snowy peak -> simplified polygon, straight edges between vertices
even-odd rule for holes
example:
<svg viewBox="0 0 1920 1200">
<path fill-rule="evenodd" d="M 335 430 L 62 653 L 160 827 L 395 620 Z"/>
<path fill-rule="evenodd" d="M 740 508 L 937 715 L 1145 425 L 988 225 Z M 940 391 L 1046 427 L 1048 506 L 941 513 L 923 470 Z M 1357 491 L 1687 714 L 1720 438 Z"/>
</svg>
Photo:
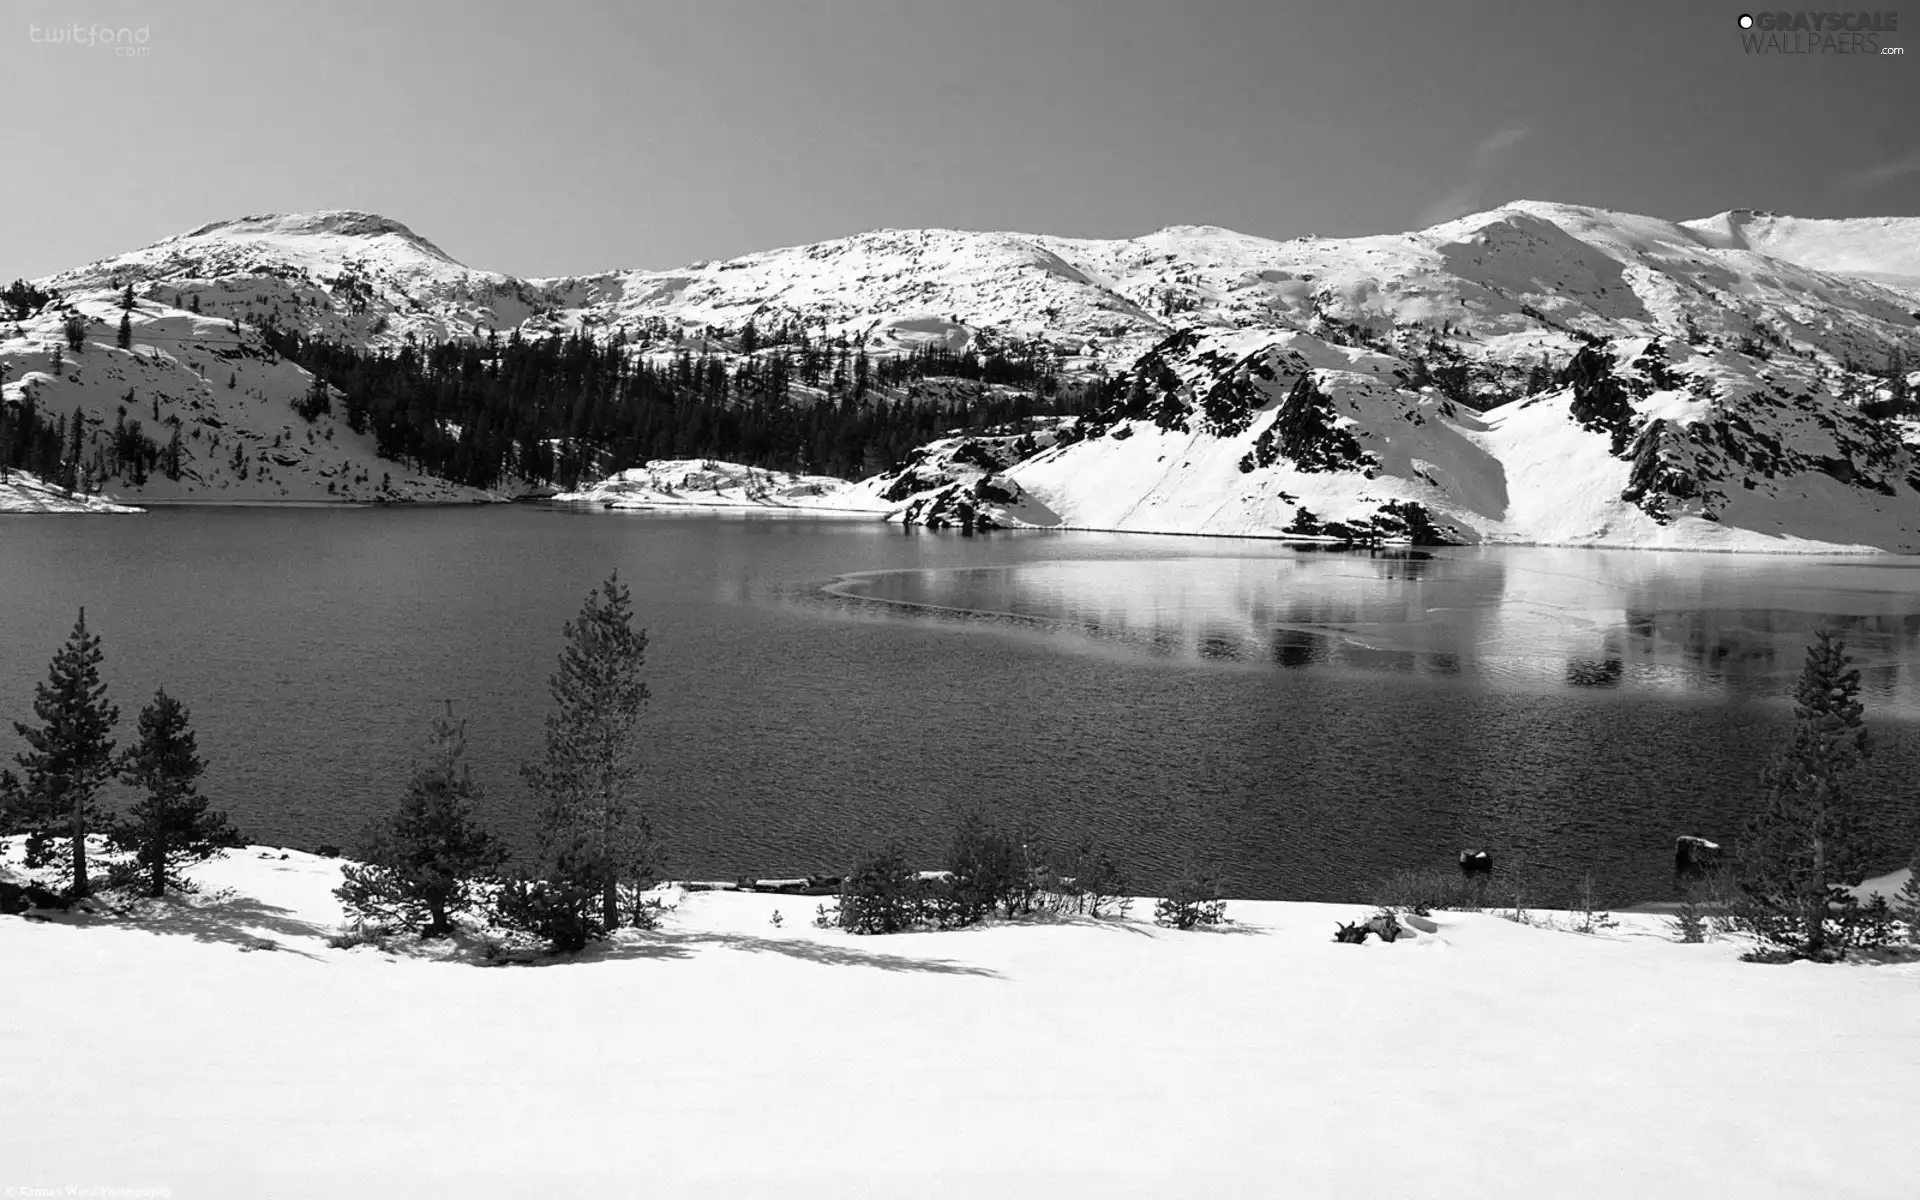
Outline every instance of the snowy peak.
<svg viewBox="0 0 1920 1200">
<path fill-rule="evenodd" d="M 215 237 L 302 237 L 321 236 L 364 239 L 395 238 L 422 252 L 457 266 L 461 265 L 441 249 L 400 222 L 377 214 L 355 210 L 330 210 L 309 213 L 257 215 L 210 223 L 176 237 L 163 240 L 159 245 Z"/>
</svg>

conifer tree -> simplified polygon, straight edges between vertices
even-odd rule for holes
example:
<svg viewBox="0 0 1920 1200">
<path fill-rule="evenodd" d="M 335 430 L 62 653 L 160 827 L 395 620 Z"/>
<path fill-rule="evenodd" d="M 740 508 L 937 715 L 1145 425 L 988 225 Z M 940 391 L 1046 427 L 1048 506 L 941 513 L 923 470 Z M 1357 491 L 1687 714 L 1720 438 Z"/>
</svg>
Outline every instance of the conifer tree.
<svg viewBox="0 0 1920 1200">
<path fill-rule="evenodd" d="M 1894 915 L 1905 924 L 1909 941 L 1920 945 L 1920 852 L 1909 862 L 1909 877 L 1892 902 Z"/>
<path fill-rule="evenodd" d="M 70 895 L 78 897 L 89 894 L 85 838 L 97 823 L 95 804 L 100 788 L 114 775 L 114 744 L 110 737 L 119 710 L 108 702 L 98 669 L 103 658 L 99 638 L 86 630 L 83 607 L 69 638 L 52 659 L 47 680 L 36 686 L 34 705 L 37 726 L 14 721 L 15 731 L 28 745 L 14 760 L 25 772 L 24 782 L 10 771 L 0 772 L 0 806 L 8 810 L 8 826 L 26 833 L 26 866 L 38 870 L 56 861 L 56 842 L 64 838 L 70 851 Z"/>
<path fill-rule="evenodd" d="M 174 423 L 171 435 L 163 457 L 163 472 L 168 479 L 176 481 L 180 478 L 183 449 L 183 444 L 179 423 Z"/>
<path fill-rule="evenodd" d="M 539 835 L 545 879 L 566 893 L 562 905 L 575 908 L 585 936 L 604 935 L 620 923 L 619 892 L 622 887 L 638 888 L 650 882 L 650 829 L 634 793 L 640 777 L 638 720 L 650 692 L 640 676 L 647 643 L 645 631 L 632 628 L 631 596 L 614 573 L 601 588 L 590 593 L 577 619 L 563 626 L 567 643 L 549 687 L 556 708 L 547 717 L 544 757 L 523 767 L 523 777 L 542 805 Z"/>
<path fill-rule="evenodd" d="M 135 303 L 132 283 L 128 282 L 125 286 L 121 300 L 121 305 L 124 310 L 131 310 Z"/>
<path fill-rule="evenodd" d="M 1802 957 L 1820 959 L 1829 956 L 1828 902 L 1846 895 L 1841 886 L 1860 882 L 1865 847 L 1854 809 L 1851 776 L 1869 749 L 1859 699 L 1860 675 L 1845 654 L 1843 641 L 1821 630 L 1809 650 L 1795 692 L 1795 730 L 1760 773 L 1764 807 L 1750 822 L 1738 849 L 1739 880 L 1762 935 Z"/>
<path fill-rule="evenodd" d="M 64 466 L 62 483 L 70 494 L 78 487 L 82 466 L 81 461 L 84 448 L 85 420 L 83 411 L 77 406 L 68 427 L 69 436 L 68 456 Z"/>
<path fill-rule="evenodd" d="M 116 345 L 123 350 L 128 350 L 131 346 L 132 334 L 130 318 L 130 314 L 123 313 L 116 336 Z"/>
<path fill-rule="evenodd" d="M 392 922 L 421 930 L 425 938 L 443 937 L 453 932 L 451 918 L 475 906 L 474 882 L 489 876 L 506 860 L 505 846 L 475 821 L 471 807 L 479 792 L 462 757 L 466 749 L 465 720 L 455 721 L 450 700 L 445 715 L 435 718 L 429 738 L 429 761 L 415 768 L 399 807 L 386 821 L 372 829 L 360 854 L 362 865 L 343 868 L 344 881 L 334 895 L 361 918 Z"/>
<path fill-rule="evenodd" d="M 209 800 L 199 792 L 198 781 L 205 769 L 190 722 L 190 713 L 161 688 L 138 715 L 138 741 L 125 752 L 120 765 L 121 781 L 146 793 L 114 826 L 111 837 L 118 848 L 133 852 L 133 865 L 149 896 L 159 897 L 169 888 L 192 890 L 182 874 L 185 866 L 217 855 L 222 849 L 242 844 L 241 837 L 222 812 L 211 810 Z"/>
</svg>

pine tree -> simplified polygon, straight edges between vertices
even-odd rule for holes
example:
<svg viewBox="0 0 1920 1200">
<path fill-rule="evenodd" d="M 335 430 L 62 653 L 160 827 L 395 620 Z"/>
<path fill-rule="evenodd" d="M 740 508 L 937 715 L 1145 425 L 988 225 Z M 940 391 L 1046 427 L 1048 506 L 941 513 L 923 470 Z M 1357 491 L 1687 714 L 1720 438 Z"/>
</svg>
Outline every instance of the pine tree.
<svg viewBox="0 0 1920 1200">
<path fill-rule="evenodd" d="M 1909 941 L 1920 945 L 1920 852 L 1909 862 L 1909 877 L 1892 902 L 1894 915 L 1905 924 Z"/>
<path fill-rule="evenodd" d="M 164 473 L 168 479 L 175 481 L 180 479 L 183 448 L 180 424 L 174 423 L 171 435 L 162 459 Z"/>
<path fill-rule="evenodd" d="M 547 716 L 544 758 L 523 767 L 523 778 L 541 803 L 540 847 L 547 880 L 574 893 L 588 935 L 604 934 L 620 924 L 619 888 L 638 888 L 650 881 L 650 828 L 633 795 L 641 773 L 637 722 L 650 692 L 640 676 L 647 643 L 645 631 L 632 628 L 631 596 L 614 573 L 600 590 L 591 591 L 577 619 L 563 626 L 567 643 L 549 687 L 556 709 Z M 600 908 L 596 921 L 589 907 L 597 896 Z"/>
<path fill-rule="evenodd" d="M 75 491 L 79 483 L 84 448 L 85 420 L 83 411 L 77 406 L 68 427 L 69 439 L 67 460 L 63 466 L 63 485 L 70 494 Z"/>
<path fill-rule="evenodd" d="M 206 764 L 199 757 L 188 710 L 161 688 L 138 716 L 138 741 L 126 751 L 120 762 L 121 782 L 145 790 L 145 798 L 134 804 L 114 826 L 111 837 L 118 848 L 132 852 L 134 864 L 149 896 L 160 897 L 166 889 L 193 890 L 183 874 L 185 866 L 217 855 L 222 849 L 242 844 L 241 837 L 222 812 L 212 810 L 197 786 Z"/>
<path fill-rule="evenodd" d="M 1859 699 L 1860 672 L 1850 666 L 1841 640 L 1822 630 L 1809 650 L 1795 693 L 1795 728 L 1761 773 L 1763 808 L 1750 822 L 1738 850 L 1739 879 L 1762 935 L 1802 957 L 1821 959 L 1829 955 L 1828 902 L 1845 895 L 1841 886 L 1860 882 L 1865 847 L 1853 808 L 1851 773 L 1869 751 Z"/>
<path fill-rule="evenodd" d="M 132 283 L 128 282 L 125 286 L 121 300 L 121 305 L 124 311 L 133 309 L 135 303 Z"/>
<path fill-rule="evenodd" d="M 116 336 L 116 345 L 123 350 L 130 350 L 132 341 L 132 329 L 129 313 L 123 313 Z"/>
<path fill-rule="evenodd" d="M 334 894 L 362 919 L 394 922 L 408 928 L 421 928 L 424 938 L 442 937 L 452 933 L 451 918 L 475 906 L 474 881 L 491 875 L 507 858 L 504 845 L 475 821 L 471 807 L 479 793 L 462 758 L 466 748 L 465 721 L 455 721 L 450 701 L 445 715 L 435 718 L 429 740 L 429 762 L 416 766 L 398 810 L 370 833 L 360 855 L 363 864 L 342 869 L 345 881 Z"/>
<path fill-rule="evenodd" d="M 94 805 L 100 789 L 114 774 L 114 744 L 109 736 L 118 719 L 118 709 L 109 703 L 98 670 L 103 657 L 99 638 L 87 632 L 82 608 L 72 633 L 51 661 L 48 680 L 36 686 L 34 711 L 40 726 L 14 722 L 15 731 L 29 747 L 14 758 L 25 773 L 24 783 L 10 771 L 0 772 L 0 803 L 9 813 L 8 825 L 26 832 L 26 865 L 31 869 L 43 868 L 56 860 L 54 841 L 63 838 L 69 843 L 71 880 L 69 894 L 77 897 L 89 894 L 85 837 L 98 821 Z"/>
</svg>

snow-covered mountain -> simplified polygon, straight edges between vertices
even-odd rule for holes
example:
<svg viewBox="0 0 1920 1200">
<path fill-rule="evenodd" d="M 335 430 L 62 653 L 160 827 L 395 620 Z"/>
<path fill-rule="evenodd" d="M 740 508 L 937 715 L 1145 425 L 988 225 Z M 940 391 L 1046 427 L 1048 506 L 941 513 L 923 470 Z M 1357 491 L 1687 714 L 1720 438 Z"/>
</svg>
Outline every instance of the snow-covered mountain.
<svg viewBox="0 0 1920 1200">
<path fill-rule="evenodd" d="M 1006 471 L 1003 481 L 1056 515 L 1058 524 L 1099 528 L 1372 538 L 1801 551 L 1838 547 L 1920 552 L 1920 426 L 1876 420 L 1810 386 L 1816 369 L 1804 361 L 1757 360 L 1721 349 L 1644 337 L 1580 347 L 1548 388 L 1481 413 L 1407 382 L 1406 366 L 1395 357 L 1290 331 L 1177 334 L 1142 360 L 1142 385 L 1122 404 L 1082 425 L 1084 439 L 1033 456 Z"/>
<path fill-rule="evenodd" d="M 1319 524 L 1382 534 L 1418 504 L 1422 537 L 1578 543 L 1920 549 L 1913 425 L 1864 418 L 1857 403 L 1885 393 L 1892 356 L 1920 364 L 1920 217 L 1811 220 L 1740 211 L 1683 223 L 1564 204 L 1519 202 L 1415 232 L 1359 238 L 1270 240 L 1205 226 L 1178 226 L 1118 241 L 940 230 L 888 230 L 670 270 L 526 280 L 467 267 L 396 221 L 355 211 L 252 217 L 215 224 L 47 279 L 90 323 L 85 349 L 50 369 L 62 315 L 51 311 L 0 332 L 8 399 L 30 387 L 44 412 L 86 411 L 91 428 L 110 430 L 120 407 L 186 423 L 193 482 L 150 481 L 133 496 L 252 494 L 308 498 L 393 494 L 453 498 L 470 492 L 402 471 L 326 416 L 310 426 L 291 411 L 313 382 L 260 344 L 263 322 L 370 347 L 491 335 L 624 332 L 635 353 L 665 353 L 670 340 L 732 356 L 743 325 L 792 322 L 886 355 L 933 343 L 957 351 L 1023 344 L 1049 352 L 1066 376 L 1128 373 L 1128 400 L 1021 463 L 962 480 L 912 463 L 913 479 L 992 505 L 1009 493 L 1007 520 L 1187 532 L 1275 534 Z M 132 352 L 111 346 L 122 288 L 135 293 Z M 912 484 L 891 480 L 865 492 L 896 493 Z"/>
</svg>

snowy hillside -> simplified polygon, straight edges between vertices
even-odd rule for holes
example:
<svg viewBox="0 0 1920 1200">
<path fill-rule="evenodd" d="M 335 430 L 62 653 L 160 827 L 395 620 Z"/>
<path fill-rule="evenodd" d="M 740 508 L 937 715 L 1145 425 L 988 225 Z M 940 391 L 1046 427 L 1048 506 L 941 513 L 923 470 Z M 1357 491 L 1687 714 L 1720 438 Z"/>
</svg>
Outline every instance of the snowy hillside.
<svg viewBox="0 0 1920 1200">
<path fill-rule="evenodd" d="M 1014 465 L 1003 477 L 1058 517 L 1052 524 L 1109 529 L 1254 535 L 1291 534 L 1445 542 L 1510 542 L 1812 552 L 1840 548 L 1920 552 L 1920 440 L 1911 426 L 1873 420 L 1815 389 L 1815 366 L 1800 360 L 1761 361 L 1709 347 L 1640 339 L 1580 349 L 1549 387 L 1481 414 L 1408 381 L 1408 364 L 1382 352 L 1333 344 L 1303 333 L 1178 334 L 1141 360 L 1135 390 L 1124 402 L 1080 424 L 1083 437 Z"/>
<path fill-rule="evenodd" d="M 1685 227 L 1714 247 L 1755 251 L 1775 259 L 1834 274 L 1859 276 L 1920 297 L 1920 217 L 1859 218 L 1839 220 L 1808 219 L 1742 210 L 1684 223 Z"/>
<path fill-rule="evenodd" d="M 135 507 L 118 504 L 105 497 L 68 491 L 26 472 L 14 470 L 0 472 L 0 513 L 133 513 L 143 511 Z"/>
<path fill-rule="evenodd" d="M 162 501 L 463 501 L 494 497 L 424 475 L 377 455 L 373 436 L 352 432 L 336 412 L 318 412 L 308 421 L 294 407 L 315 391 L 312 376 L 263 347 L 253 329 L 141 297 L 123 314 L 118 292 L 100 288 L 67 292 L 64 305 L 0 328 L 0 396 L 18 412 L 29 404 L 48 422 L 82 420 L 80 474 L 90 487 L 120 496 Z M 130 346 L 117 346 L 117 327 L 124 314 L 130 326 Z M 178 437 L 178 478 L 168 474 L 169 449 Z M 75 316 L 78 346 L 62 326 Z"/>
</svg>

